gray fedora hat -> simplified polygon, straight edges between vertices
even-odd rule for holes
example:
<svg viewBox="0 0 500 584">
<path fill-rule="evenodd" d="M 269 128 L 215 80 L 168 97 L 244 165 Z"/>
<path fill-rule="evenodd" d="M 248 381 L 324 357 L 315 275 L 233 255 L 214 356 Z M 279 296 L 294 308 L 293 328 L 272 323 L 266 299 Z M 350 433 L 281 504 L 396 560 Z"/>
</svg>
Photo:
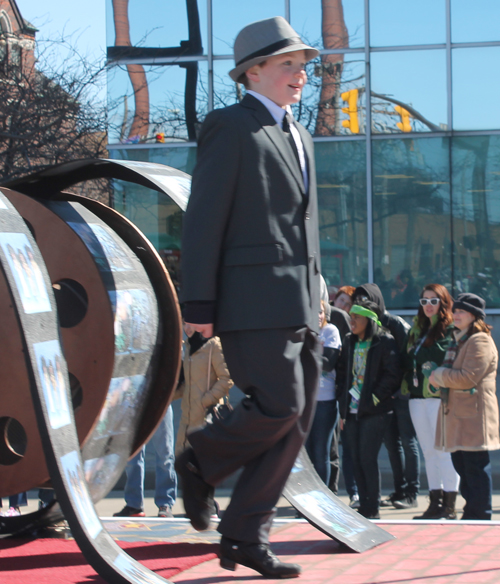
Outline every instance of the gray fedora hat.
<svg viewBox="0 0 500 584">
<path fill-rule="evenodd" d="M 295 51 L 304 50 L 308 61 L 316 57 L 319 51 L 305 44 L 287 21 L 281 16 L 271 18 L 254 22 L 248 25 L 240 31 L 235 40 L 234 49 L 235 68 L 229 72 L 231 79 L 236 82 L 249 68 L 264 61 L 269 57 Z"/>
</svg>

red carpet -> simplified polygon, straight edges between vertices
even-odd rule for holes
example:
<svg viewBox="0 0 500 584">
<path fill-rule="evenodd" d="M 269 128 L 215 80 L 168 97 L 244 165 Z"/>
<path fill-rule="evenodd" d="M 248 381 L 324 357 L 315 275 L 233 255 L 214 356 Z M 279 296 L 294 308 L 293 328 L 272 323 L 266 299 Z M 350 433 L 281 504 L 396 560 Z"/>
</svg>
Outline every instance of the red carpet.
<svg viewBox="0 0 500 584">
<path fill-rule="evenodd" d="M 2 539 L 0 543 L 0 584 L 65 584 L 90 582 L 94 584 L 105 584 L 104 580 L 89 566 L 74 540 L 58 539 L 39 539 L 35 540 L 21 539 Z M 216 557 L 217 545 L 201 543 L 194 544 L 184 543 L 171 543 L 117 542 L 127 553 L 146 567 L 167 579 L 187 569 Z"/>
</svg>

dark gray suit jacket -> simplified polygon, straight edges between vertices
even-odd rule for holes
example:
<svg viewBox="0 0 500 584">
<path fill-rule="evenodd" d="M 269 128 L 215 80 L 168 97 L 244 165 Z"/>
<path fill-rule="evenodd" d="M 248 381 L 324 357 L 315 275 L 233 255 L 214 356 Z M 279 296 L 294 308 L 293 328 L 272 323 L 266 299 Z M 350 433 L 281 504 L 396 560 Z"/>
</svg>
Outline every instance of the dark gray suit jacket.
<svg viewBox="0 0 500 584">
<path fill-rule="evenodd" d="M 248 94 L 241 103 L 211 112 L 203 123 L 198 142 L 198 161 L 193 174 L 192 191 L 183 224 L 182 255 L 182 285 L 181 300 L 188 308 L 205 301 L 207 309 L 212 309 L 216 332 L 256 329 L 280 328 L 307 325 L 313 330 L 318 330 L 320 254 L 319 249 L 316 184 L 313 143 L 310 134 L 298 124 L 308 164 L 309 188 L 306 194 L 300 168 L 289 142 L 265 106 Z"/>
</svg>

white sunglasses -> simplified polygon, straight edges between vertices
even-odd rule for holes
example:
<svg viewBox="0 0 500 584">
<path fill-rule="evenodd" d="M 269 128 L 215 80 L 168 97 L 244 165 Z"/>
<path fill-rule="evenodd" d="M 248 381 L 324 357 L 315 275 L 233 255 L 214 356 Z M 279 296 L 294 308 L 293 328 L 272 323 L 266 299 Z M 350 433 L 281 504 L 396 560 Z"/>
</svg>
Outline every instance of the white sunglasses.
<svg viewBox="0 0 500 584">
<path fill-rule="evenodd" d="M 428 304 L 432 305 L 433 306 L 437 306 L 440 302 L 440 298 L 429 298 L 431 299 L 425 298 L 421 298 L 419 301 L 421 306 L 425 306 Z"/>
</svg>

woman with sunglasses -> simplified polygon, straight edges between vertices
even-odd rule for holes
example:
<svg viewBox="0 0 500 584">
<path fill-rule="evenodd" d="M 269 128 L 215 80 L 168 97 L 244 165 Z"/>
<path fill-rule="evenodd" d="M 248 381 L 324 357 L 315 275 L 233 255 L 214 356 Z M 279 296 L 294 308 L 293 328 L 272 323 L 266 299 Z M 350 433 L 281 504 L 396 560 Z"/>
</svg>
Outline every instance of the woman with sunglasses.
<svg viewBox="0 0 500 584">
<path fill-rule="evenodd" d="M 431 371 L 442 364 L 453 330 L 452 299 L 446 288 L 439 284 L 429 284 L 422 290 L 419 308 L 408 337 L 404 384 L 410 392 L 409 410 L 424 457 L 429 490 L 430 503 L 425 512 L 413 519 L 456 519 L 455 504 L 459 481 L 459 477 L 453 466 L 450 454 L 434 448 L 438 412 L 440 405 L 440 391 L 428 382 Z"/>
<path fill-rule="evenodd" d="M 432 373 L 430 380 L 433 385 L 441 388 L 441 407 L 439 413 L 435 447 L 450 453 L 454 466 L 461 478 L 460 491 L 466 502 L 462 520 L 492 520 L 492 481 L 489 451 L 500 449 L 498 401 L 496 395 L 496 380 L 498 361 L 498 352 L 491 335 L 491 327 L 485 323 L 485 300 L 474 294 L 464 293 L 459 295 L 453 306 L 455 328 L 453 341 L 449 345 L 443 365 Z"/>
</svg>

